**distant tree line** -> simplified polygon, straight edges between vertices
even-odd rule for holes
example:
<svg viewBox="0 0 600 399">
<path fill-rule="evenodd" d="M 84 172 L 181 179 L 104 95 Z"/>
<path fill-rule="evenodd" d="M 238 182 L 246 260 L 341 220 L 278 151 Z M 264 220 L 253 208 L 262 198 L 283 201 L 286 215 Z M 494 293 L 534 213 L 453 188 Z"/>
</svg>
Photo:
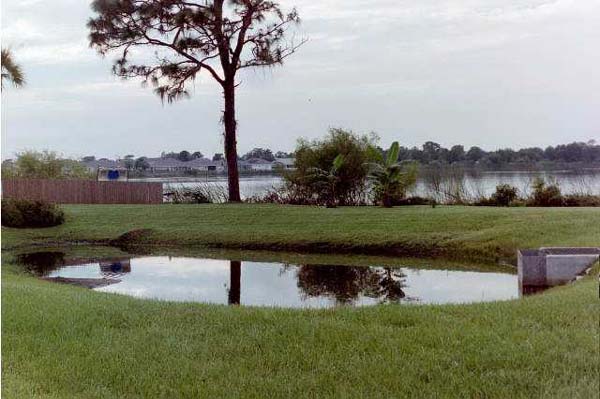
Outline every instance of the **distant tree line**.
<svg viewBox="0 0 600 399">
<path fill-rule="evenodd" d="M 44 151 L 40 152 L 32 151 L 25 151 L 18 154 L 16 160 L 7 160 L 2 163 L 2 178 L 17 178 L 40 179 L 88 179 L 93 177 L 93 174 L 82 164 L 78 161 L 73 159 L 63 158 L 55 152 L 51 151 Z"/>
<path fill-rule="evenodd" d="M 161 152 L 161 158 L 167 158 L 176 159 L 180 161 L 185 162 L 195 159 L 203 158 L 204 157 L 203 153 L 199 151 L 192 152 L 186 151 L 188 150 L 184 150 L 179 152 Z"/>
<path fill-rule="evenodd" d="M 591 164 L 600 162 L 600 146 L 592 140 L 586 143 L 582 142 L 576 142 L 554 146 L 550 146 L 544 149 L 537 147 L 532 147 L 515 150 L 508 148 L 491 151 L 486 151 L 476 146 L 470 147 L 467 151 L 463 145 L 455 145 L 448 149 L 435 142 L 429 141 L 423 144 L 421 148 L 415 147 L 410 148 L 400 146 L 398 161 L 415 161 L 423 165 L 434 164 L 449 164 L 460 163 L 468 165 L 480 165 L 486 167 L 501 167 L 513 164 L 531 164 L 543 162 L 552 163 L 572 163 L 577 162 Z"/>
<path fill-rule="evenodd" d="M 509 148 L 487 151 L 477 146 L 473 146 L 467 149 L 462 145 L 457 145 L 447 148 L 433 141 L 428 141 L 420 147 L 410 147 L 400 146 L 398 153 L 398 162 L 407 161 L 415 161 L 422 165 L 452 164 L 475 165 L 488 168 L 500 168 L 514 164 L 533 164 L 542 163 L 555 164 L 569 163 L 600 164 L 600 145 L 593 140 L 586 142 L 576 142 L 543 148 L 537 147 L 530 147 L 517 150 Z M 273 161 L 277 158 L 292 158 L 296 156 L 295 152 L 278 151 L 274 152 L 268 148 L 256 147 L 239 157 L 239 160 L 259 159 Z M 183 150 L 179 152 L 162 152 L 160 157 L 177 159 L 184 162 L 204 157 L 203 152 Z M 132 155 L 126 155 L 123 159 L 127 165 L 131 163 L 131 168 L 143 168 L 145 157 L 136 158 Z M 212 156 L 213 161 L 224 160 L 223 153 L 217 153 Z M 387 150 L 377 147 L 383 156 L 387 158 Z M 94 160 L 95 156 L 86 156 L 81 159 L 87 161 Z"/>
<path fill-rule="evenodd" d="M 273 161 L 277 158 L 293 158 L 295 154 L 282 151 L 278 151 L 274 153 L 271 149 L 258 147 L 251 150 L 239 158 L 239 160 L 246 160 L 256 158 L 263 159 L 269 161 Z M 176 159 L 180 161 L 185 162 L 195 159 L 204 158 L 204 154 L 199 151 L 192 152 L 185 150 L 178 152 L 168 151 L 163 151 L 161 154 L 161 158 L 167 158 Z M 149 158 L 144 156 L 136 158 L 134 154 L 128 154 L 123 157 L 126 166 L 133 165 L 140 160 Z M 224 159 L 223 153 L 215 153 L 212 157 L 212 161 L 219 161 Z M 96 157 L 92 155 L 81 157 L 82 162 L 90 162 L 96 160 Z"/>
</svg>

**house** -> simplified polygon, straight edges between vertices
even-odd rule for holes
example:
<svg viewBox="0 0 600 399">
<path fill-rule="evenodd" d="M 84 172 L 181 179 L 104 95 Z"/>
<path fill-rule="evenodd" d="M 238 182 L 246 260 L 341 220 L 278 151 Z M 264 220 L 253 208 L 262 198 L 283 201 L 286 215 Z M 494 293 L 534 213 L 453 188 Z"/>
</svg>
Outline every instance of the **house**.
<svg viewBox="0 0 600 399">
<path fill-rule="evenodd" d="M 203 171 L 207 171 L 221 172 L 225 170 L 224 160 L 220 160 L 214 161 L 210 159 L 206 158 L 197 158 L 184 163 L 192 170 Z"/>
<path fill-rule="evenodd" d="M 207 158 L 196 158 L 192 160 L 184 162 L 174 158 L 147 158 L 148 170 L 152 172 L 170 172 L 193 171 L 207 171 L 221 172 L 225 170 L 224 160 L 213 161 Z"/>
<path fill-rule="evenodd" d="M 272 165 L 273 170 L 281 170 L 279 169 L 290 170 L 295 169 L 295 158 L 276 158 Z"/>
<path fill-rule="evenodd" d="M 145 165 L 144 170 L 150 173 L 166 174 L 170 173 L 193 172 L 197 171 L 206 172 L 213 172 L 217 173 L 226 171 L 226 164 L 224 159 L 214 161 L 208 158 L 196 158 L 189 161 L 181 161 L 175 158 L 158 157 L 152 158 L 145 158 Z M 104 158 L 98 160 L 80 161 L 90 172 L 112 170 L 120 170 L 128 168 L 123 160 L 111 160 Z M 128 167 L 133 169 L 133 163 Z"/>
<path fill-rule="evenodd" d="M 161 157 L 157 158 L 147 158 L 146 161 L 148 165 L 148 170 L 151 172 L 168 172 L 187 171 L 191 169 L 186 165 L 186 163 L 174 158 L 164 158 Z"/>
<path fill-rule="evenodd" d="M 263 159 L 257 158 L 251 158 L 244 161 L 239 162 L 239 170 L 256 171 L 272 171 L 272 162 Z"/>
<path fill-rule="evenodd" d="M 80 162 L 86 167 L 89 172 L 95 172 L 101 169 L 119 169 L 125 166 L 121 162 L 113 160 L 110 160 L 106 158 L 103 158 L 95 160 L 97 159 L 86 161 Z"/>
</svg>

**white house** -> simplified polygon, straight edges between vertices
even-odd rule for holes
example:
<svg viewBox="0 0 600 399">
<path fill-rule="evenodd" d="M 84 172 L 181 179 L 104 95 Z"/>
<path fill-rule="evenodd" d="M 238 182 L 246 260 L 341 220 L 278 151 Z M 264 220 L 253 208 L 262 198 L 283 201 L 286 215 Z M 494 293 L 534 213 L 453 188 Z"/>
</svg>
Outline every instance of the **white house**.
<svg viewBox="0 0 600 399">
<path fill-rule="evenodd" d="M 105 158 L 100 159 L 80 162 L 87 168 L 89 172 L 95 172 L 100 169 L 118 169 L 123 167 L 124 165 L 118 161 L 112 160 Z"/>
<path fill-rule="evenodd" d="M 272 171 L 272 162 L 263 159 L 257 158 L 251 158 L 247 160 L 240 162 L 240 169 L 244 170 L 259 171 Z"/>
<path fill-rule="evenodd" d="M 213 161 L 213 160 L 206 158 L 197 158 L 184 163 L 185 165 L 190 167 L 191 170 L 221 172 L 225 170 L 224 160 Z"/>
<path fill-rule="evenodd" d="M 272 165 L 273 170 L 285 169 L 288 170 L 295 169 L 295 158 L 276 158 Z"/>
</svg>

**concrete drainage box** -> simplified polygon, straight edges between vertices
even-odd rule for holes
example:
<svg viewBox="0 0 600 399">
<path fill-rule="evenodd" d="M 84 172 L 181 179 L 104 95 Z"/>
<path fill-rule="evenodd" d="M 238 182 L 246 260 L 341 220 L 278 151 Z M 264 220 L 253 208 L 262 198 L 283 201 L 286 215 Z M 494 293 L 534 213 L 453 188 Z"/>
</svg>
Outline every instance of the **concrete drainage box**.
<svg viewBox="0 0 600 399">
<path fill-rule="evenodd" d="M 600 247 L 591 247 L 589 248 L 543 248 L 531 250 L 519 250 L 518 255 L 518 272 L 519 282 L 521 287 L 548 287 L 568 283 L 584 272 L 595 262 L 600 258 Z"/>
</svg>

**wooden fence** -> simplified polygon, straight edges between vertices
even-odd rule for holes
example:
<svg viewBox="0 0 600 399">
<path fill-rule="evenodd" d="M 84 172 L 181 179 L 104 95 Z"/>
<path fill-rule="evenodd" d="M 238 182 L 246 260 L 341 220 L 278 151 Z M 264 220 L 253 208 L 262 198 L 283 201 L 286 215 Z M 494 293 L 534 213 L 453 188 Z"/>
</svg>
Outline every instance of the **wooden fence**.
<svg viewBox="0 0 600 399">
<path fill-rule="evenodd" d="M 68 204 L 161 204 L 163 199 L 162 183 L 132 182 L 117 182 L 86 180 L 49 180 L 27 179 L 2 179 L 2 197 L 7 198 L 37 200 L 43 200 L 55 203 Z"/>
</svg>

